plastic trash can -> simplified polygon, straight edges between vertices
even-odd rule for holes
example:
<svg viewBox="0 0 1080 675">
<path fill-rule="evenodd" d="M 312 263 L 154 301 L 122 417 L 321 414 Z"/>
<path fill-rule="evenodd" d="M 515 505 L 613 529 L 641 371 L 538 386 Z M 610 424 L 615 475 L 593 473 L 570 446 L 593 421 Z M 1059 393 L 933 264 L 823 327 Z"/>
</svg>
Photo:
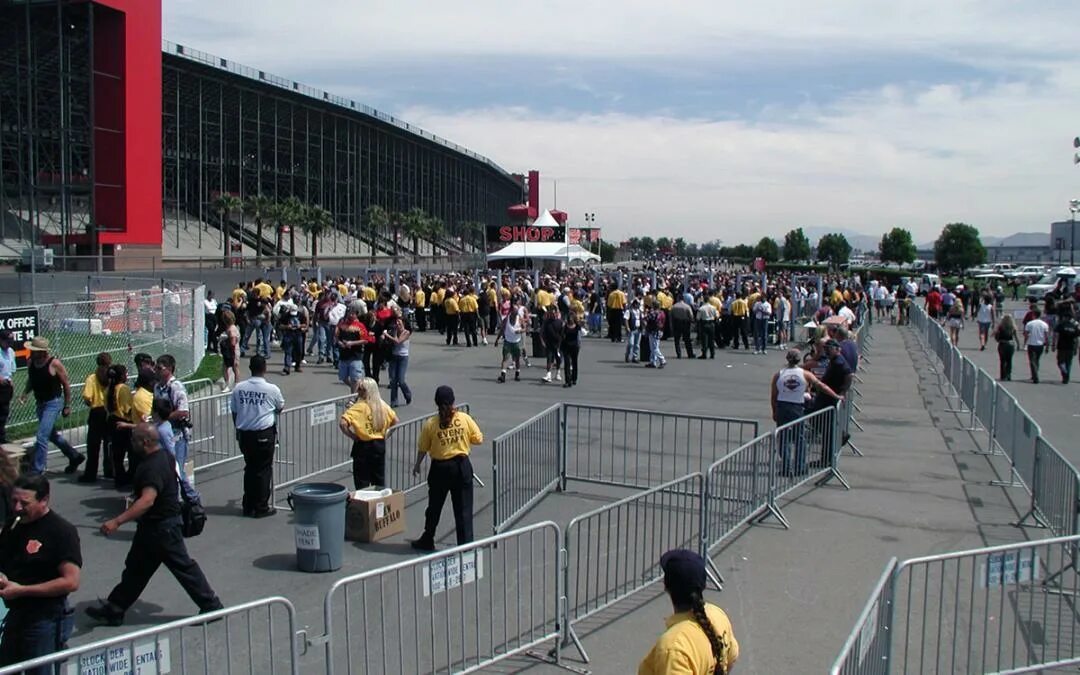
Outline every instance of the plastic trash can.
<svg viewBox="0 0 1080 675">
<path fill-rule="evenodd" d="M 338 570 L 342 565 L 346 509 L 345 504 L 348 494 L 348 488 L 335 483 L 310 483 L 296 486 L 288 496 L 287 500 L 295 515 L 295 538 L 298 569 L 307 572 L 325 572 Z"/>
</svg>

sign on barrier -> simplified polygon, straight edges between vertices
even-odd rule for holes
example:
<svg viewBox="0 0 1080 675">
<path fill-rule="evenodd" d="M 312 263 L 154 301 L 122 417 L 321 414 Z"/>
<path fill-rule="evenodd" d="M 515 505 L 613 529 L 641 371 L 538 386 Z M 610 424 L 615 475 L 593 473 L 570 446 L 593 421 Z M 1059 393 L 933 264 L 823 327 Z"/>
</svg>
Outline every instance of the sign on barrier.
<svg viewBox="0 0 1080 675">
<path fill-rule="evenodd" d="M 335 421 L 338 418 L 337 407 L 334 403 L 319 405 L 314 405 L 309 410 L 309 425 L 313 427 L 322 424 Z"/>
<path fill-rule="evenodd" d="M 80 656 L 77 663 L 68 663 L 66 671 L 67 675 L 96 675 L 100 674 L 119 675 L 149 675 L 166 674 L 172 672 L 168 638 L 164 638 L 156 642 L 152 641 L 137 643 L 131 648 L 123 645 L 104 649 L 97 653 Z"/>
<path fill-rule="evenodd" d="M 447 556 L 441 559 L 432 561 L 430 565 L 423 568 L 423 593 L 424 597 L 443 592 L 483 578 L 483 550 L 477 550 Z"/>
</svg>

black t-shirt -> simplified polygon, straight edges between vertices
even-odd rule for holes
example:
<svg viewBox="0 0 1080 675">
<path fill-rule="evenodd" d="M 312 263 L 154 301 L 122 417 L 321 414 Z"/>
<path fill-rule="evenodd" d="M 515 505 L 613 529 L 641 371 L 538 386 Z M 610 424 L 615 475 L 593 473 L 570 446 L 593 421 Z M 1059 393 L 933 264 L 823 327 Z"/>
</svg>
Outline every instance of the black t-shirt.
<svg viewBox="0 0 1080 675">
<path fill-rule="evenodd" d="M 139 519 L 139 523 L 154 523 L 173 517 L 177 517 L 181 514 L 178 480 L 174 459 L 165 451 L 159 450 L 142 459 L 138 464 L 133 480 L 134 494 L 140 495 L 144 487 L 151 487 L 156 490 L 157 496 L 151 508 Z"/>
<path fill-rule="evenodd" d="M 1080 337 L 1080 326 L 1075 319 L 1068 317 L 1058 322 L 1055 327 L 1055 331 L 1058 335 L 1057 349 L 1070 352 L 1075 351 L 1078 337 Z"/>
<path fill-rule="evenodd" d="M 81 568 L 82 564 L 80 541 L 76 528 L 54 512 L 51 511 L 32 523 L 21 522 L 13 528 L 8 527 L 0 537 L 0 570 L 11 580 L 23 585 L 39 584 L 58 578 L 60 564 L 70 562 Z M 22 598 L 5 601 L 10 610 L 17 610 L 31 615 L 44 617 L 56 612 L 63 607 L 66 596 L 51 598 Z"/>
<path fill-rule="evenodd" d="M 545 319 L 542 325 L 542 336 L 546 345 L 557 347 L 562 341 L 564 329 L 564 325 L 561 318 L 553 317 Z"/>
<path fill-rule="evenodd" d="M 823 382 L 839 395 L 845 394 L 846 390 L 845 384 L 847 376 L 852 373 L 851 369 L 846 360 L 840 354 L 829 360 L 828 365 L 822 378 Z"/>
</svg>

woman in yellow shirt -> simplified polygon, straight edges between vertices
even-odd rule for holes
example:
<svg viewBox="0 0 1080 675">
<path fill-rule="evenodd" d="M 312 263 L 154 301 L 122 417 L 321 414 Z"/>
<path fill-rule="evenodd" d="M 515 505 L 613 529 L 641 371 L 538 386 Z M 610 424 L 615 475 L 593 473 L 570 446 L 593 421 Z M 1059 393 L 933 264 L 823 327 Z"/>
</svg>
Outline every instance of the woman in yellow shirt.
<svg viewBox="0 0 1080 675">
<path fill-rule="evenodd" d="M 126 490 L 130 484 L 130 476 L 125 469 L 124 460 L 131 452 L 131 429 L 128 425 L 131 416 L 132 402 L 132 394 L 127 382 L 127 368 L 121 364 L 114 364 L 108 370 L 108 388 L 106 392 L 105 403 L 110 442 L 108 455 L 103 459 L 106 465 L 111 466 L 117 490 Z"/>
<path fill-rule="evenodd" d="M 445 344 L 448 346 L 452 344 L 458 346 L 459 312 L 460 312 L 459 303 L 455 291 L 448 289 L 442 301 L 442 308 L 444 317 L 445 331 Z"/>
<path fill-rule="evenodd" d="M 351 453 L 353 464 L 352 469 L 355 489 L 360 490 L 369 487 L 387 487 L 385 472 L 385 439 L 389 429 L 398 421 L 394 410 L 382 400 L 377 383 L 371 378 L 364 378 L 360 384 L 358 400 L 344 412 L 339 421 L 339 427 L 344 434 L 354 441 Z"/>
<path fill-rule="evenodd" d="M 434 398 L 439 414 L 426 420 L 421 430 L 413 475 L 419 476 L 424 455 L 430 455 L 431 461 L 428 477 L 428 506 L 425 512 L 425 527 L 421 537 L 411 542 L 412 548 L 425 551 L 435 551 L 434 536 L 447 495 L 450 494 L 455 521 L 457 545 L 473 542 L 473 469 L 469 459 L 470 447 L 483 442 L 483 436 L 475 421 L 468 414 L 456 410 L 454 392 L 449 386 L 443 385 L 437 388 Z"/>
</svg>

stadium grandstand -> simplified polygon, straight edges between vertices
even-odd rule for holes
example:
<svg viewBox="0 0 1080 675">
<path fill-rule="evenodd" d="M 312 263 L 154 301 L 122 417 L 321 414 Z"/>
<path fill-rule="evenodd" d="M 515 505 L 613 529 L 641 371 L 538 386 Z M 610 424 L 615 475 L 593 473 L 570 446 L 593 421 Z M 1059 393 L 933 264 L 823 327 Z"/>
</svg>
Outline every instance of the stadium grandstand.
<svg viewBox="0 0 1080 675">
<path fill-rule="evenodd" d="M 88 266 L 100 254 L 111 268 L 143 267 L 148 257 L 276 256 L 305 257 L 313 254 L 347 256 L 424 256 L 468 253 L 481 249 L 484 225 L 503 224 L 509 206 L 521 203 L 525 183 L 487 158 L 383 112 L 300 83 L 161 39 L 161 4 L 156 0 L 0 0 L 0 260 L 14 258 L 33 242 L 49 246 L 72 267 Z M 325 212 L 322 227 L 311 225 L 304 216 L 316 207 Z M 258 224 L 250 202 L 264 197 Z M 291 203 L 293 210 L 272 207 Z"/>
</svg>

